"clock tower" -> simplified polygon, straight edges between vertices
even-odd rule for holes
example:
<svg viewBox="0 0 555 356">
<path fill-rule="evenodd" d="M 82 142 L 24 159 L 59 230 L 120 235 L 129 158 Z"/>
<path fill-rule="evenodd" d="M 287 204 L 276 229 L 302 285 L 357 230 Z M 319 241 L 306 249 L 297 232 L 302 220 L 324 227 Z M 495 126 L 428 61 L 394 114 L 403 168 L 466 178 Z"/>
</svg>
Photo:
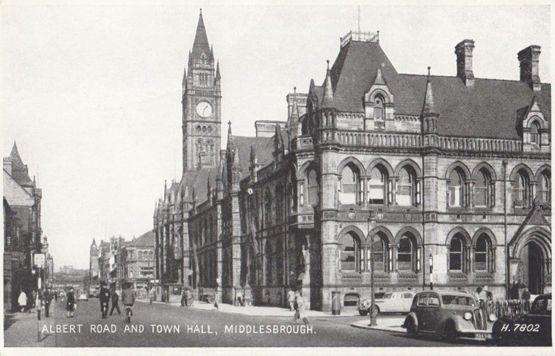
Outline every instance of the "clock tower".
<svg viewBox="0 0 555 356">
<path fill-rule="evenodd" d="M 182 93 L 182 101 L 183 121 L 182 125 L 183 135 L 183 172 L 194 170 L 206 167 L 218 167 L 219 153 L 221 146 L 221 96 L 219 63 L 215 65 L 213 49 L 209 44 L 201 10 L 199 17 L 193 47 L 189 53 L 188 64 L 183 76 Z"/>
</svg>

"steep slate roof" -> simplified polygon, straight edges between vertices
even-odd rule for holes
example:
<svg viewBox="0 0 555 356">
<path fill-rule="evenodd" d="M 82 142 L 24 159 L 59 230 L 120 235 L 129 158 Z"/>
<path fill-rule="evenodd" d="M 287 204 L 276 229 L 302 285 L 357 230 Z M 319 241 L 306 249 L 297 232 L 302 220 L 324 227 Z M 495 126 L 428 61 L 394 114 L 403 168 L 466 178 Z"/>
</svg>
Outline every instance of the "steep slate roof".
<svg viewBox="0 0 555 356">
<path fill-rule="evenodd" d="M 3 191 L 4 197 L 8 203 L 11 207 L 18 206 L 23 206 L 28 207 L 33 206 L 35 202 L 33 196 L 26 190 L 5 170 L 3 170 Z"/>
<path fill-rule="evenodd" d="M 237 146 L 239 153 L 240 170 L 243 178 L 249 174 L 251 145 L 254 147 L 258 164 L 265 165 L 271 162 L 273 158 L 274 140 L 273 136 L 271 137 L 259 137 L 237 136 L 233 136 L 233 143 Z"/>
<path fill-rule="evenodd" d="M 129 245 L 127 246 L 132 246 L 137 247 L 141 246 L 150 247 L 154 247 L 155 243 L 155 235 L 153 230 L 151 230 L 135 238 L 127 244 Z"/>
<path fill-rule="evenodd" d="M 438 121 L 438 132 L 443 135 L 500 138 L 519 138 L 517 127 L 517 111 L 530 105 L 535 94 L 546 120 L 550 121 L 551 100 L 550 95 L 550 84 L 542 84 L 542 91 L 534 92 L 525 83 L 518 81 L 475 78 L 474 87 L 466 87 L 460 78 L 445 76 L 431 76 L 436 111 L 440 114 Z M 426 75 L 399 74 L 393 66 L 377 42 L 352 41 L 341 49 L 338 56 L 331 69 L 332 86 L 334 91 L 334 107 L 340 111 L 351 112 L 363 112 L 363 97 L 373 84 L 379 67 L 390 90 L 394 96 L 395 112 L 399 114 L 420 115 L 424 101 L 426 82 Z"/>
<path fill-rule="evenodd" d="M 26 166 L 23 162 L 19 153 L 15 141 L 10 154 L 8 158 L 12 163 L 12 170 L 11 175 L 15 181 L 17 181 L 20 185 L 25 186 L 29 186 L 34 185 L 28 174 L 28 171 Z"/>
<path fill-rule="evenodd" d="M 194 190 L 196 198 L 197 203 L 202 202 L 206 200 L 207 190 L 207 181 L 210 180 L 211 187 L 215 187 L 215 183 L 216 177 L 218 173 L 218 167 L 209 167 L 197 170 L 187 171 L 183 176 L 181 183 L 181 189 L 186 191 L 185 192 L 184 198 L 186 202 L 193 202 L 193 190 Z"/>
<path fill-rule="evenodd" d="M 200 58 L 201 53 L 204 51 L 207 57 L 211 55 L 207 34 L 202 15 L 202 11 L 199 16 L 192 52 L 193 58 Z"/>
</svg>

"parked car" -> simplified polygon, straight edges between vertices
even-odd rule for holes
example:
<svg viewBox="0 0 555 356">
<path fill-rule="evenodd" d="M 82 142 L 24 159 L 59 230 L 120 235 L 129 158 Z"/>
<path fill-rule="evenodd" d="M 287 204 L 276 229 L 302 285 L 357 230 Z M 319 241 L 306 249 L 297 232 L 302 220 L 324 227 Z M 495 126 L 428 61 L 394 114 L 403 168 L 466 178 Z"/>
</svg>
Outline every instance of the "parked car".
<svg viewBox="0 0 555 356">
<path fill-rule="evenodd" d="M 82 294 L 79 294 L 78 300 L 81 301 L 88 301 L 88 296 L 84 293 L 80 293 Z"/>
<path fill-rule="evenodd" d="M 375 304 L 372 310 L 374 314 L 383 313 L 409 313 L 415 293 L 414 291 L 407 290 L 403 291 L 399 291 L 388 293 L 383 293 L 380 295 L 375 294 L 374 300 Z M 359 315 L 368 315 L 371 309 L 371 299 L 369 298 L 361 301 L 358 306 Z"/>
<path fill-rule="evenodd" d="M 501 345 L 536 346 L 552 346 L 551 334 L 552 310 L 552 304 L 551 293 L 540 295 L 535 298 L 528 314 L 520 315 L 516 317 L 502 317 L 494 323 L 492 332 L 493 332 L 492 338 L 496 344 Z"/>
<path fill-rule="evenodd" d="M 494 322 L 496 318 L 494 314 L 488 315 L 483 310 L 479 308 L 479 304 L 472 295 L 464 292 L 438 291 L 424 291 L 416 294 L 413 299 L 409 315 L 406 318 L 402 327 L 406 328 L 408 336 L 416 336 L 419 334 L 434 334 L 442 337 L 449 341 L 453 342 L 460 338 L 469 338 L 481 340 L 491 339 L 491 324 L 487 321 Z"/>
</svg>

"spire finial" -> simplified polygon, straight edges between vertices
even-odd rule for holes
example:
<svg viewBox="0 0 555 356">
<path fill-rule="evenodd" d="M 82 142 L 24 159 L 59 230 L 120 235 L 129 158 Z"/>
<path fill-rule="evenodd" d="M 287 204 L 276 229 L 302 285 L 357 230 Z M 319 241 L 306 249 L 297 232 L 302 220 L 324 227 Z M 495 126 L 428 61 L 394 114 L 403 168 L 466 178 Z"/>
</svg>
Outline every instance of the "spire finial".
<svg viewBox="0 0 555 356">
<path fill-rule="evenodd" d="M 429 65 L 427 68 L 428 72 L 427 76 L 428 74 L 428 78 L 430 76 L 430 72 L 431 68 Z"/>
<path fill-rule="evenodd" d="M 329 67 L 329 61 L 330 63 L 329 58 L 327 61 L 326 59 L 327 65 L 327 70 L 331 69 Z"/>
<path fill-rule="evenodd" d="M 202 16 L 202 8 L 200 8 L 199 13 L 200 16 Z"/>
<path fill-rule="evenodd" d="M 294 86 L 294 93 L 296 96 L 296 90 L 297 90 L 296 86 Z"/>
</svg>

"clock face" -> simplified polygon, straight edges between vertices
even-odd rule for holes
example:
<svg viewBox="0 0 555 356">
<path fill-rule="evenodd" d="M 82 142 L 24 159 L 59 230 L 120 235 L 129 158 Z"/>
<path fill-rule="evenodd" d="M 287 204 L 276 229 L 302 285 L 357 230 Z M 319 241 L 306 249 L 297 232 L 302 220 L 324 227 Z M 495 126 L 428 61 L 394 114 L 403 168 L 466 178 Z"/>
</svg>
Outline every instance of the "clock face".
<svg viewBox="0 0 555 356">
<path fill-rule="evenodd" d="M 213 111 L 211 104 L 205 101 L 201 101 L 203 102 L 198 103 L 196 107 L 196 111 L 198 115 L 204 118 L 212 117 Z"/>
</svg>

